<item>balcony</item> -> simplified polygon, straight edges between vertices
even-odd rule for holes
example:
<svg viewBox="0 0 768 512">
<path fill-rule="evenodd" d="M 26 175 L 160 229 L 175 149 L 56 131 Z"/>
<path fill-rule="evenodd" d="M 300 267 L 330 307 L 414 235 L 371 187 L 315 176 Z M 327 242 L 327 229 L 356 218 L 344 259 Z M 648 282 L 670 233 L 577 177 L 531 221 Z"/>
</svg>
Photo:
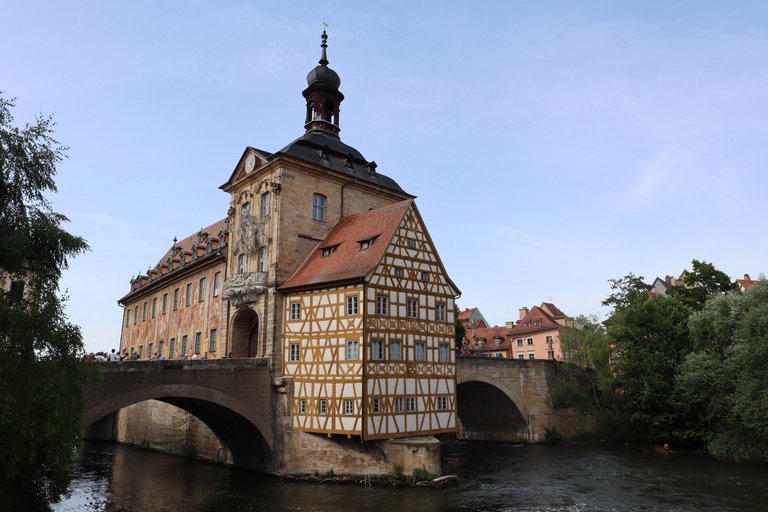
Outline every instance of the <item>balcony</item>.
<svg viewBox="0 0 768 512">
<path fill-rule="evenodd" d="M 265 291 L 267 282 L 268 273 L 264 272 L 246 272 L 232 275 L 225 280 L 224 284 L 222 297 L 226 300 L 229 300 L 232 305 L 239 308 L 256 302 L 260 294 Z"/>
</svg>

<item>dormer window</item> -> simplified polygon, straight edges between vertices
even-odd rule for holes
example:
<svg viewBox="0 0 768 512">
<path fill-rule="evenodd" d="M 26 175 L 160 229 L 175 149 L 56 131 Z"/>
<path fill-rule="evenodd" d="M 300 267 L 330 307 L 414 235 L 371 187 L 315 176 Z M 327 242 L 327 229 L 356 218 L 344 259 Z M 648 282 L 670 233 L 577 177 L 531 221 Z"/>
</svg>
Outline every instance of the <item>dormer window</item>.
<svg viewBox="0 0 768 512">
<path fill-rule="evenodd" d="M 333 252 L 335 252 L 339 244 L 335 244 L 337 245 L 333 245 L 321 248 L 321 257 L 326 257 L 330 256 Z"/>
<path fill-rule="evenodd" d="M 537 326 L 541 325 L 541 320 L 536 320 L 535 322 L 534 320 L 534 325 Z"/>
<path fill-rule="evenodd" d="M 364 239 L 358 240 L 359 247 L 361 251 L 363 251 L 369 249 L 370 247 L 374 242 L 378 235 L 374 236 L 372 236 Z"/>
</svg>

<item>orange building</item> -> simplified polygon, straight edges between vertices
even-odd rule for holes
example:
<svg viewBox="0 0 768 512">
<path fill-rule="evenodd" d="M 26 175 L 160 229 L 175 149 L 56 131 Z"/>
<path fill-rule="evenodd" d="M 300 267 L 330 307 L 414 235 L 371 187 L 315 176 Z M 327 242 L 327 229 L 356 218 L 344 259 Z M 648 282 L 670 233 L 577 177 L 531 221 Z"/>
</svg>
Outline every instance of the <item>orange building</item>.
<svg viewBox="0 0 768 512">
<path fill-rule="evenodd" d="M 517 359 L 552 359 L 563 360 L 564 356 L 560 343 L 559 332 L 561 327 L 572 325 L 573 319 L 567 316 L 553 304 L 544 302 L 539 306 L 534 306 L 529 310 L 526 306 L 519 310 L 519 319 L 508 332 L 512 342 L 511 351 Z"/>
</svg>

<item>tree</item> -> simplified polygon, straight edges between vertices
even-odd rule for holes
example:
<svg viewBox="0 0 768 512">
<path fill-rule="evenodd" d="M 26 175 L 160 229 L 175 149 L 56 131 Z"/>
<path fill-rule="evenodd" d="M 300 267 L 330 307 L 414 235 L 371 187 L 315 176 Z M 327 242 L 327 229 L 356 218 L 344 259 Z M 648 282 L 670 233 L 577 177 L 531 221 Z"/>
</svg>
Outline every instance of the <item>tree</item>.
<svg viewBox="0 0 768 512">
<path fill-rule="evenodd" d="M 454 304 L 455 343 L 455 349 L 457 354 L 461 354 L 464 348 L 463 346 L 464 338 L 466 334 L 466 330 L 463 324 L 459 318 L 460 312 L 458 305 Z"/>
<path fill-rule="evenodd" d="M 599 410 L 603 410 L 602 402 L 605 395 L 610 396 L 612 390 L 613 376 L 610 364 L 610 346 L 605 329 L 594 317 L 578 316 L 572 326 L 565 326 L 560 328 L 560 338 L 561 346 L 566 358 L 570 362 L 586 368 L 590 384 L 594 406 Z"/>
<path fill-rule="evenodd" d="M 82 361 L 83 347 L 80 329 L 67 321 L 58 288 L 58 281 L 69 258 L 87 249 L 86 241 L 61 229 L 66 217 L 53 211 L 45 193 L 56 192 L 54 177 L 57 165 L 65 157 L 65 149 L 53 137 L 54 122 L 51 117 L 38 116 L 34 123 L 23 128 L 14 127 L 11 110 L 16 100 L 4 98 L 0 92 L 0 238 L 3 248 L 0 252 L 0 406 L 0 459 L 0 498 L 4 508 L 11 510 L 47 510 L 50 502 L 58 501 L 67 488 L 70 467 L 80 442 L 82 406 L 82 387 L 93 375 Z"/>
<path fill-rule="evenodd" d="M 647 294 L 652 287 L 645 283 L 643 276 L 635 276 L 632 272 L 621 278 L 609 280 L 610 286 L 613 291 L 602 303 L 603 306 L 611 306 L 615 312 L 630 305 L 639 297 Z"/>
<path fill-rule="evenodd" d="M 765 363 L 768 358 L 768 282 L 762 280 L 744 293 L 734 292 L 712 296 L 700 311 L 691 317 L 690 328 L 696 351 L 686 357 L 676 378 L 675 394 L 682 410 L 690 420 L 688 431 L 690 436 L 705 442 L 710 452 L 720 458 L 735 460 L 768 459 L 768 367 Z"/>
<path fill-rule="evenodd" d="M 691 272 L 683 273 L 683 284 L 670 287 L 668 294 L 678 297 L 683 303 L 696 310 L 702 309 L 709 298 L 714 295 L 739 290 L 738 285 L 730 279 L 728 275 L 716 269 L 713 264 L 693 259 Z"/>
<path fill-rule="evenodd" d="M 666 296 L 652 296 L 646 293 L 638 295 L 625 306 L 615 312 L 608 322 L 608 336 L 613 349 L 615 382 L 616 412 L 620 418 L 629 423 L 637 434 L 650 441 L 672 441 L 682 419 L 672 399 L 672 393 L 675 375 L 682 360 L 691 350 L 688 332 L 688 318 L 691 310 L 677 298 Z"/>
</svg>

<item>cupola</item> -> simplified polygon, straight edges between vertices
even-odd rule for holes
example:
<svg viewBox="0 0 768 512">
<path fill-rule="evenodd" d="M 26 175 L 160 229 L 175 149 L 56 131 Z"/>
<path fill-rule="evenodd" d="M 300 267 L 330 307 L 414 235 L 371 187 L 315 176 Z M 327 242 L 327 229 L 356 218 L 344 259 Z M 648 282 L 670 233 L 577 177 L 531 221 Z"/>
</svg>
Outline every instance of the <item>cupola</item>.
<svg viewBox="0 0 768 512">
<path fill-rule="evenodd" d="M 305 125 L 306 132 L 315 131 L 322 131 L 337 136 L 340 130 L 339 121 L 340 104 L 344 98 L 343 94 L 339 91 L 341 81 L 337 73 L 328 66 L 327 51 L 327 35 L 324 29 L 321 38 L 321 58 L 318 65 L 308 73 L 307 78 L 308 87 L 302 93 L 307 102 Z"/>
</svg>

